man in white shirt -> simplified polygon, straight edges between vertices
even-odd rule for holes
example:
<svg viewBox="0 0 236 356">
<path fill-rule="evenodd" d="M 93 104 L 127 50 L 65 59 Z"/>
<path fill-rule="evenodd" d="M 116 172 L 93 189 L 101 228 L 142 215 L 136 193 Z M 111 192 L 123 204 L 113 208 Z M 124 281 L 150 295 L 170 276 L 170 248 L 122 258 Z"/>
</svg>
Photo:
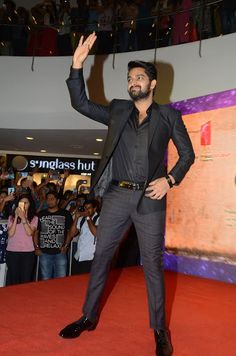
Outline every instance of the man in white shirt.
<svg viewBox="0 0 236 356">
<path fill-rule="evenodd" d="M 89 273 L 91 268 L 92 263 L 96 246 L 96 234 L 97 228 L 99 221 L 99 216 L 96 211 L 97 209 L 97 202 L 94 200 L 87 200 L 84 205 L 84 211 L 77 211 L 75 214 L 75 218 L 70 231 L 72 237 L 78 235 L 77 249 L 74 255 L 73 266 L 73 270 L 75 274 Z M 75 264 L 75 260 L 77 261 Z"/>
</svg>

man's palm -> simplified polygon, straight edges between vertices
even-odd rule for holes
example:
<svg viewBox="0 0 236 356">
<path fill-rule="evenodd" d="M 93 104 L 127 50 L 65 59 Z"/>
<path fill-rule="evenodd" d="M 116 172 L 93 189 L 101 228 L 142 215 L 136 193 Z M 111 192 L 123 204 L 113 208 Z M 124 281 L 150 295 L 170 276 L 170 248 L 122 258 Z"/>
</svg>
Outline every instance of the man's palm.
<svg viewBox="0 0 236 356">
<path fill-rule="evenodd" d="M 95 33 L 93 32 L 92 34 L 88 36 L 86 40 L 84 40 L 84 36 L 81 36 L 77 49 L 75 51 L 73 58 L 73 68 L 77 69 L 82 68 L 84 62 L 88 56 L 89 52 L 91 49 L 97 37 Z"/>
</svg>

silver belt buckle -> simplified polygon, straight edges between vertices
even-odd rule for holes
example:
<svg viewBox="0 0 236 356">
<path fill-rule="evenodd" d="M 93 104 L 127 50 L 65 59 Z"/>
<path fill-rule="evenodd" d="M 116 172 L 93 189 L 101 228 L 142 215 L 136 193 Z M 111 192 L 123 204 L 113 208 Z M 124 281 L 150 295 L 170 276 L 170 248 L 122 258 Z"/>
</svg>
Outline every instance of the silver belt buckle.
<svg viewBox="0 0 236 356">
<path fill-rule="evenodd" d="M 128 189 L 133 190 L 134 190 L 134 184 L 131 182 L 129 182 L 128 185 Z"/>
<path fill-rule="evenodd" d="M 133 191 L 139 190 L 138 189 L 139 184 L 135 183 L 132 183 Z"/>
</svg>

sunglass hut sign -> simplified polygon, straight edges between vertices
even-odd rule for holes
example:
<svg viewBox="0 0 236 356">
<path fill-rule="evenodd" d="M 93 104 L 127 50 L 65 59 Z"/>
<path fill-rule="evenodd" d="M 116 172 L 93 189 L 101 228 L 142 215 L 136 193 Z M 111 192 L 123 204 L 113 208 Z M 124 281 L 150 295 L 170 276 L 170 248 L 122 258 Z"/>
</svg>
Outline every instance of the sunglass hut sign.
<svg viewBox="0 0 236 356">
<path fill-rule="evenodd" d="M 98 164 L 100 160 L 98 159 L 91 159 L 60 157 L 47 156 L 17 155 L 12 155 L 8 154 L 7 157 L 7 166 L 8 168 L 12 167 L 20 171 L 24 172 L 28 172 L 32 171 L 37 168 L 41 172 L 47 172 L 50 170 L 55 170 L 63 173 L 64 170 L 69 169 L 71 173 L 77 174 L 84 173 L 88 173 L 92 174 L 96 171 Z"/>
<path fill-rule="evenodd" d="M 57 170 L 64 171 L 65 169 L 69 169 L 69 170 L 74 172 L 75 173 L 80 173 L 84 172 L 87 173 L 91 173 L 95 172 L 97 165 L 97 161 L 99 160 L 92 160 L 76 159 L 72 160 L 59 158 L 53 159 L 52 158 L 48 159 L 36 158 L 37 159 L 32 159 L 28 160 L 30 169 L 38 168 L 39 170 L 46 171 L 51 169 L 53 170 Z"/>
</svg>

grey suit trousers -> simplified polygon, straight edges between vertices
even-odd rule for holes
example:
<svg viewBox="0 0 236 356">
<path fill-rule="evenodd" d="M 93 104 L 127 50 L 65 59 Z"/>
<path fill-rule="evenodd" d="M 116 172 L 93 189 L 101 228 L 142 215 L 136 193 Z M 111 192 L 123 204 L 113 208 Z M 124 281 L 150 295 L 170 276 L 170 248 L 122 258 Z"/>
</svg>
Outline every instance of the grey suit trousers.
<svg viewBox="0 0 236 356">
<path fill-rule="evenodd" d="M 111 262 L 114 254 L 124 234 L 133 221 L 136 230 L 140 249 L 141 258 L 143 266 L 148 294 L 149 313 L 150 319 L 150 327 L 154 329 L 165 328 L 165 294 L 163 264 L 163 253 L 165 222 L 165 211 L 159 211 L 144 215 L 138 213 L 136 208 L 142 192 L 140 191 L 133 191 L 111 185 L 107 193 L 105 194 L 97 232 L 97 245 L 91 271 L 89 284 L 83 310 L 84 315 L 92 321 L 97 320 L 102 295 L 109 272 Z"/>
</svg>

